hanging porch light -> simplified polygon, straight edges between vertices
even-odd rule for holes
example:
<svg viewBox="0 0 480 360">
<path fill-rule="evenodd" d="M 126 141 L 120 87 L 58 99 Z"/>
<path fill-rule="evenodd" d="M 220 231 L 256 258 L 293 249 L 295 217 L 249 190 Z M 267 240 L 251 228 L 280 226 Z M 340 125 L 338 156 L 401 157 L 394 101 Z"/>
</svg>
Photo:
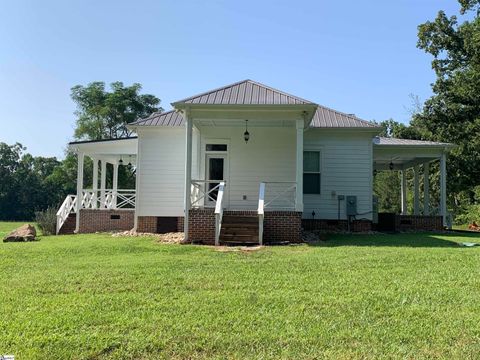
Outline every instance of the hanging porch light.
<svg viewBox="0 0 480 360">
<path fill-rule="evenodd" d="M 245 120 L 245 124 L 246 128 L 245 127 L 244 137 L 245 143 L 248 143 L 250 136 L 249 132 L 248 131 L 248 120 Z"/>
</svg>

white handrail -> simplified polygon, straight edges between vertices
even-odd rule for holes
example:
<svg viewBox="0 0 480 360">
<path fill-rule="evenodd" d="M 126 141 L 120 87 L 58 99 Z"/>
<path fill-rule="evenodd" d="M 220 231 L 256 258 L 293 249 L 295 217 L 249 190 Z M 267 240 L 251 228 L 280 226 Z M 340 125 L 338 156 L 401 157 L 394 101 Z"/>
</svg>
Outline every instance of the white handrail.
<svg viewBox="0 0 480 360">
<path fill-rule="evenodd" d="M 90 209 L 106 209 L 135 208 L 136 200 L 136 189 L 120 189 L 116 190 L 110 189 L 100 190 L 84 189 L 82 192 L 82 201 L 81 208 Z M 100 194 L 105 194 L 102 196 L 97 196 Z"/>
<path fill-rule="evenodd" d="M 76 209 L 76 205 L 77 197 L 74 195 L 67 195 L 61 206 L 57 212 L 56 214 L 57 220 L 56 229 L 56 233 L 58 236 L 58 233 L 68 217 L 70 213 L 75 213 Z"/>
<path fill-rule="evenodd" d="M 263 235 L 264 215 L 264 206 L 265 188 L 265 184 L 266 183 L 262 182 L 260 183 L 259 194 L 258 208 L 259 226 L 259 245 L 263 245 Z"/>
<path fill-rule="evenodd" d="M 221 183 L 220 181 L 215 208 L 215 245 L 218 246 L 220 237 L 222 221 L 223 217 L 223 199 L 224 195 L 225 183 L 223 180 Z"/>
<path fill-rule="evenodd" d="M 294 210 L 296 202 L 296 188 L 297 184 L 293 181 L 273 181 L 269 182 L 261 182 L 264 184 L 263 191 L 263 196 L 264 204 L 263 208 L 270 208 L 275 207 L 276 209 L 289 210 Z M 267 194 L 267 185 L 276 185 L 274 184 L 283 185 L 291 185 L 284 188 L 278 189 L 274 186 L 268 186 L 272 194 Z M 274 201 L 281 200 L 286 204 L 286 206 L 274 205 Z M 289 198 L 289 193 L 292 198 Z M 266 198 L 268 195 L 268 199 Z"/>
</svg>

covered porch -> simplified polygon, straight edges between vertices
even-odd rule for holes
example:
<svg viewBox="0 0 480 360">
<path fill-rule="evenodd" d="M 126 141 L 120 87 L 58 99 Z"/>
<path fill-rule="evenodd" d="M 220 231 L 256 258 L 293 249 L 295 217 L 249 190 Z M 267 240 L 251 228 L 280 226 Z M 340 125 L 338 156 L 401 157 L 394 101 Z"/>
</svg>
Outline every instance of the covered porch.
<svg viewBox="0 0 480 360">
<path fill-rule="evenodd" d="M 380 171 L 400 171 L 400 214 L 386 214 L 382 219 L 382 214 L 378 214 L 373 223 L 378 222 L 380 227 L 387 225 L 381 223 L 391 221 L 394 228 L 401 229 L 415 229 L 417 223 L 422 224 L 428 229 L 451 227 L 451 222 L 447 208 L 447 181 L 446 160 L 448 152 L 454 145 L 446 143 L 379 137 L 375 137 L 373 144 L 373 164 L 374 174 Z M 430 193 L 431 178 L 430 169 L 433 162 L 439 162 L 439 202 L 432 203 Z M 413 204 L 409 213 L 408 195 L 407 171 L 413 171 Z M 422 181 L 423 195 L 420 191 L 421 185 Z"/>
<path fill-rule="evenodd" d="M 57 212 L 57 233 L 66 233 L 72 230 L 76 233 L 81 232 L 107 231 L 114 230 L 130 230 L 133 226 L 134 215 L 136 200 L 136 188 L 123 189 L 118 187 L 119 181 L 119 166 L 136 167 L 138 142 L 136 137 L 130 138 L 93 141 L 82 141 L 69 143 L 69 149 L 77 153 L 77 193 L 68 195 Z M 85 174 L 85 164 L 87 156 L 92 162 L 92 174 Z M 92 180 L 90 184 L 84 184 L 87 178 Z M 107 187 L 107 183 L 112 185 Z M 105 212 L 100 215 L 100 211 Z"/>
<path fill-rule="evenodd" d="M 187 239 L 193 241 L 201 238 L 216 244 L 225 243 L 229 238 L 244 239 L 243 243 L 249 242 L 262 244 L 270 235 L 272 229 L 283 229 L 279 224 L 273 225 L 273 213 L 277 214 L 276 220 L 284 216 L 289 218 L 291 226 L 284 230 L 289 240 L 300 237 L 301 219 L 303 208 L 303 148 L 304 131 L 310 122 L 316 106 L 297 105 L 280 106 L 185 106 L 181 113 L 185 121 L 185 189 L 184 204 L 185 214 L 184 229 Z M 209 227 L 210 223 L 212 231 L 206 235 L 204 229 Z"/>
</svg>

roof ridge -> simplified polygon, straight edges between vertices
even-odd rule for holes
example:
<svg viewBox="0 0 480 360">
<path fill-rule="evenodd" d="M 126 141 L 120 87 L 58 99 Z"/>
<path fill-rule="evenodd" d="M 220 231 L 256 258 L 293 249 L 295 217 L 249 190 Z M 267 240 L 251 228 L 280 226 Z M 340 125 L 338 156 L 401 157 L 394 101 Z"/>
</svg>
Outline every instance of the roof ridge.
<svg viewBox="0 0 480 360">
<path fill-rule="evenodd" d="M 201 93 L 176 101 L 172 102 L 171 104 L 179 103 L 188 101 L 193 99 L 199 97 L 206 95 L 210 93 L 226 89 L 227 88 L 242 84 L 252 80 L 248 79 L 245 79 L 245 80 L 238 81 L 234 83 L 223 86 L 210 90 Z"/>
<path fill-rule="evenodd" d="M 248 79 L 244 81 L 249 82 L 258 86 L 264 87 L 272 91 L 278 92 L 286 96 L 292 97 L 305 102 L 313 104 L 318 105 L 318 104 L 300 97 L 272 87 L 256 81 L 249 79 Z"/>
</svg>

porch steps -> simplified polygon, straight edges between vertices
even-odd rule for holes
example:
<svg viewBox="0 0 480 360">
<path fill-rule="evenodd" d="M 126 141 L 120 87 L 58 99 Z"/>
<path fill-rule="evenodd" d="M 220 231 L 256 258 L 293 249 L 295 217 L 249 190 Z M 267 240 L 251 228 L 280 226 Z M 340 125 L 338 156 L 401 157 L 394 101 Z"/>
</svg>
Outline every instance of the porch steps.
<svg viewBox="0 0 480 360">
<path fill-rule="evenodd" d="M 220 236 L 220 243 L 227 245 L 251 245 L 259 243 L 258 216 L 234 215 L 225 215 L 222 220 L 222 226 Z"/>
<path fill-rule="evenodd" d="M 58 233 L 59 235 L 74 234 L 74 232 L 76 225 L 76 215 L 75 213 L 71 213 L 65 221 L 60 230 Z"/>
</svg>

